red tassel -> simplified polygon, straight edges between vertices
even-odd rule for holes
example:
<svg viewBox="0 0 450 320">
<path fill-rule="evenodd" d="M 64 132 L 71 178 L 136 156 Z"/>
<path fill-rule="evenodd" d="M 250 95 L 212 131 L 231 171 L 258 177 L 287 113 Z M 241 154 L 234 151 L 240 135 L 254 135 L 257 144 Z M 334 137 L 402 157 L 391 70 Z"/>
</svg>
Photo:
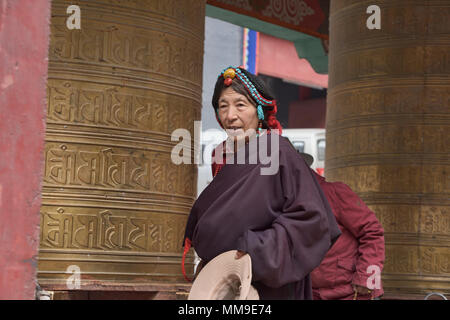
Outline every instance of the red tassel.
<svg viewBox="0 0 450 320">
<path fill-rule="evenodd" d="M 191 247 L 191 240 L 188 238 L 185 239 L 185 240 L 183 256 L 182 257 L 182 272 L 184 277 L 186 281 L 191 282 L 192 280 L 187 277 L 185 269 L 185 261 L 186 255 L 190 249 Z"/>
<path fill-rule="evenodd" d="M 266 111 L 268 115 L 275 115 L 277 112 L 277 107 L 276 102 L 277 101 L 273 100 L 273 105 L 274 103 L 272 110 L 268 110 Z"/>
<path fill-rule="evenodd" d="M 267 118 L 267 123 L 270 128 L 279 130 L 279 134 L 281 135 L 282 129 L 281 125 L 277 119 L 276 119 L 274 115 L 269 115 L 268 120 Z"/>
</svg>

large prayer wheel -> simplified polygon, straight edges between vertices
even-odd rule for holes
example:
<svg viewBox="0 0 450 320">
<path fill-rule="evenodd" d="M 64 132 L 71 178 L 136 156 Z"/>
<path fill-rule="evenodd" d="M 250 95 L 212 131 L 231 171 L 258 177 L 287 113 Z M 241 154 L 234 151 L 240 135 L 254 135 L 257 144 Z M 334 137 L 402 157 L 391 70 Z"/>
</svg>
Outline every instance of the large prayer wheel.
<svg viewBox="0 0 450 320">
<path fill-rule="evenodd" d="M 191 0 L 176 1 L 116 0 L 54 1 L 52 3 L 51 38 L 49 51 L 48 104 L 45 157 L 45 169 L 42 194 L 41 227 L 38 280 L 41 285 L 63 283 L 77 270 L 81 271 L 81 285 L 91 282 L 102 283 L 185 282 L 180 268 L 184 230 L 188 214 L 196 196 L 196 169 L 194 165 L 176 165 L 171 160 L 171 150 L 178 142 L 171 141 L 171 134 L 175 129 L 186 128 L 194 138 L 194 120 L 200 120 L 205 1 Z M 81 10 L 81 29 L 69 30 L 65 22 L 70 15 L 66 12 L 68 5 L 78 5 Z M 186 263 L 188 274 L 193 271 L 193 256 L 189 255 Z"/>
<path fill-rule="evenodd" d="M 448 1 L 422 1 L 386 0 L 371 2 L 355 0 L 331 1 L 330 26 L 330 61 L 327 124 L 326 178 L 331 181 L 343 181 L 350 185 L 374 211 L 385 229 L 386 261 L 382 276 L 386 297 L 409 297 L 424 298 L 426 293 L 435 292 L 450 294 L 450 133 L 450 12 Z M 370 15 L 366 13 L 367 7 L 374 4 L 380 7 L 381 29 L 367 29 L 366 22 Z"/>
</svg>

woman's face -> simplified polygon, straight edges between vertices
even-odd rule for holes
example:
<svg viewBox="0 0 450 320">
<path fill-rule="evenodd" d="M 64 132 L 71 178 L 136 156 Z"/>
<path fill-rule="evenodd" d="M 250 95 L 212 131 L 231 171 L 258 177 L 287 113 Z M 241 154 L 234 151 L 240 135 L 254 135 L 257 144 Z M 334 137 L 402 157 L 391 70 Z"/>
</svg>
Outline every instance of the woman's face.
<svg viewBox="0 0 450 320">
<path fill-rule="evenodd" d="M 218 113 L 219 119 L 229 136 L 234 137 L 235 140 L 240 140 L 250 135 L 256 131 L 258 124 L 257 110 L 254 104 L 245 96 L 235 91 L 230 87 L 223 90 L 218 101 Z M 251 132 L 247 130 L 252 129 Z"/>
</svg>

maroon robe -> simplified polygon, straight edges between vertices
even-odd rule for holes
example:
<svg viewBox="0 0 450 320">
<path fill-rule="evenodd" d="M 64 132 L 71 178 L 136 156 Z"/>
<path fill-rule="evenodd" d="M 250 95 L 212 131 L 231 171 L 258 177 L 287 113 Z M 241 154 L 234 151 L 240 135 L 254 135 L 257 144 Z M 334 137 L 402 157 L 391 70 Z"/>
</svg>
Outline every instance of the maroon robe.
<svg viewBox="0 0 450 320">
<path fill-rule="evenodd" d="M 276 135 L 279 143 L 279 171 L 272 175 L 261 175 L 260 167 L 270 167 L 260 163 L 259 158 L 257 164 L 248 164 L 249 148 L 246 144 L 246 164 L 225 164 L 218 174 L 201 194 L 193 206 L 187 223 L 185 238 L 192 239 L 192 244 L 200 258 L 206 263 L 221 253 L 231 250 L 240 250 L 248 253 L 252 260 L 252 284 L 257 289 L 261 299 L 312 299 L 310 272 L 319 265 L 325 255 L 340 234 L 335 218 L 327 201 L 308 166 L 286 138 Z M 271 144 L 268 138 L 268 154 L 271 154 Z"/>
<path fill-rule="evenodd" d="M 372 272 L 368 272 L 370 266 L 377 266 L 381 272 L 383 268 L 385 256 L 384 230 L 373 211 L 371 211 L 351 188 L 342 182 L 328 182 L 318 174 L 314 174 L 331 206 L 342 234 L 331 250 L 326 255 L 319 267 L 311 273 L 314 299 L 353 299 L 354 295 L 353 285 L 367 287 L 368 279 L 372 277 Z M 375 289 L 370 296 L 358 295 L 358 299 L 367 299 L 381 296 L 384 292 L 380 282 L 380 288 Z"/>
</svg>

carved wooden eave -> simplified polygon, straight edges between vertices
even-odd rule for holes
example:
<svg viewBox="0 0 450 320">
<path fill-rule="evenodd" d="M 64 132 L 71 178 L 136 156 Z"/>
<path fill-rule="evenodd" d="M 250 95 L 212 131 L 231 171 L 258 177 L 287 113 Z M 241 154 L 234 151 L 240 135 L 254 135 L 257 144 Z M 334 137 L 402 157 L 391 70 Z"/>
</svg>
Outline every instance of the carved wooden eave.
<svg viewBox="0 0 450 320">
<path fill-rule="evenodd" d="M 328 22 L 329 0 L 276 1 L 274 0 L 207 0 L 206 11 L 206 15 L 215 18 L 248 28 L 283 39 L 294 42 L 299 57 L 307 59 L 316 72 L 324 74 L 328 72 L 328 58 L 327 54 L 328 38 Z"/>
</svg>

